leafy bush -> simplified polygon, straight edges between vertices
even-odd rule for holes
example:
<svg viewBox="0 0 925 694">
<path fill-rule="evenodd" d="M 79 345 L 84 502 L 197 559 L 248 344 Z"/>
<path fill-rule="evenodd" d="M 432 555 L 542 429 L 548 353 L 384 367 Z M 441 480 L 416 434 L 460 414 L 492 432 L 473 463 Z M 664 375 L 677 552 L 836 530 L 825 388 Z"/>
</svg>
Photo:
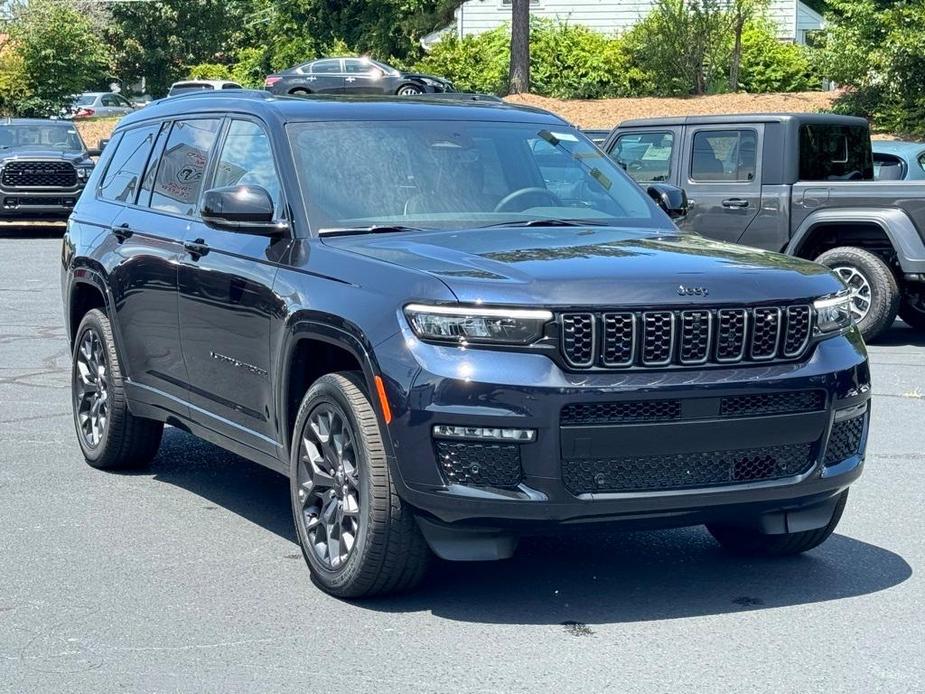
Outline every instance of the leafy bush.
<svg viewBox="0 0 925 694">
<path fill-rule="evenodd" d="M 263 86 L 265 76 L 270 72 L 270 68 L 267 54 L 263 49 L 254 47 L 247 47 L 237 51 L 235 63 L 230 70 L 231 79 L 241 84 L 245 87 L 259 88 Z"/>
<path fill-rule="evenodd" d="M 822 78 L 815 69 L 809 49 L 804 46 L 780 41 L 776 35 L 774 27 L 765 21 L 760 21 L 749 24 L 742 35 L 742 45 L 743 49 L 739 77 L 740 88 L 745 91 L 754 93 L 807 91 L 820 89 L 822 85 Z"/>
<path fill-rule="evenodd" d="M 925 136 L 925 53 L 921 50 L 925 41 L 925 2 L 886 3 L 879 0 L 829 0 L 833 13 L 823 41 L 821 63 L 826 76 L 850 88 L 834 107 L 838 112 L 864 116 L 872 120 L 877 129 L 915 136 Z"/>
<path fill-rule="evenodd" d="M 443 37 L 415 67 L 416 70 L 443 76 L 452 81 L 457 89 L 461 91 L 502 94 L 506 93 L 510 55 L 510 40 L 509 27 L 503 26 L 475 36 L 470 35 L 460 38 L 454 34 Z"/>
<path fill-rule="evenodd" d="M 640 87 L 644 76 L 642 72 L 631 65 L 631 59 L 621 41 L 584 27 L 543 21 L 535 22 L 531 30 L 531 71 L 532 91 L 542 95 L 561 98 L 587 99 L 633 95 Z"/>
<path fill-rule="evenodd" d="M 201 64 L 190 66 L 187 78 L 193 79 L 232 80 L 231 70 L 226 65 L 215 63 L 199 63 Z"/>
</svg>

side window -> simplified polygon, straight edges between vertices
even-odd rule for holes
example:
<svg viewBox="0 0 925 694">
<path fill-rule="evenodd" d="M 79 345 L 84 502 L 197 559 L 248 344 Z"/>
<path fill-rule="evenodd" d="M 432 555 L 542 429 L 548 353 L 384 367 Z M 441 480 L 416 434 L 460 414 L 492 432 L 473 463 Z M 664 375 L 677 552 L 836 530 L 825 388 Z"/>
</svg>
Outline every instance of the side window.
<svg viewBox="0 0 925 694">
<path fill-rule="evenodd" d="M 674 137 L 672 132 L 646 132 L 644 133 L 630 133 L 619 136 L 609 154 L 634 180 L 641 182 L 650 182 L 667 181 L 671 173 L 671 161 L 674 144 Z"/>
<path fill-rule="evenodd" d="M 101 104 L 104 106 L 111 107 L 120 105 L 118 100 L 115 96 L 106 94 L 101 99 Z"/>
<path fill-rule="evenodd" d="M 152 125 L 126 131 L 116 145 L 116 149 L 100 185 L 98 194 L 101 199 L 125 203 L 134 203 L 140 178 L 154 141 L 158 126 Z"/>
<path fill-rule="evenodd" d="M 126 107 L 131 106 L 131 103 L 124 97 L 117 95 L 114 97 L 116 100 L 116 105 Z"/>
<path fill-rule="evenodd" d="M 282 207 L 280 182 L 274 163 L 271 146 L 267 133 L 258 125 L 249 121 L 235 120 L 230 125 L 216 166 L 213 187 L 221 187 L 239 185 L 255 185 L 263 187 L 269 194 L 274 203 L 277 218 L 281 216 Z"/>
<path fill-rule="evenodd" d="M 925 171 L 925 152 L 924 152 L 920 154 L 919 155 L 917 159 L 918 166 L 924 171 Z"/>
<path fill-rule="evenodd" d="M 197 119 L 175 122 L 171 130 L 158 166 L 150 204 L 151 208 L 183 215 L 191 215 L 195 213 L 203 181 L 203 176 L 221 123 L 221 119 Z"/>
<path fill-rule="evenodd" d="M 359 74 L 364 74 L 370 72 L 370 64 L 367 62 L 355 59 L 344 59 L 344 70 L 346 73 Z"/>
<path fill-rule="evenodd" d="M 757 133 L 752 130 L 717 130 L 696 132 L 693 139 L 693 154 L 691 168 L 691 179 L 698 182 L 728 181 L 747 182 L 754 180 L 756 171 L 757 155 Z"/>
<path fill-rule="evenodd" d="M 332 59 L 330 60 L 324 60 L 318 61 L 312 65 L 311 72 L 316 74 L 321 73 L 341 73 L 340 59 Z"/>
</svg>

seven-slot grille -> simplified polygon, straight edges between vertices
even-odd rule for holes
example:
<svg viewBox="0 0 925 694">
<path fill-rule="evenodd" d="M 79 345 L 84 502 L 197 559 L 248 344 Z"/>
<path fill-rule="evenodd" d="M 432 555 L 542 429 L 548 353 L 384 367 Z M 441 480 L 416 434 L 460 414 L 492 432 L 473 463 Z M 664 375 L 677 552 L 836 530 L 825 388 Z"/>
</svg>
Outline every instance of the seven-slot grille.
<svg viewBox="0 0 925 694">
<path fill-rule="evenodd" d="M 795 305 L 786 307 L 770 306 L 751 308 L 736 308 L 594 313 L 566 313 L 561 316 L 561 350 L 566 361 L 572 368 L 614 368 L 635 366 L 652 367 L 747 361 L 759 362 L 800 357 L 809 345 L 812 327 L 812 308 L 808 305 Z"/>
<path fill-rule="evenodd" d="M 67 188 L 74 187 L 77 182 L 76 169 L 71 163 L 60 161 L 10 161 L 3 166 L 0 181 L 5 188 L 29 188 L 46 187 Z"/>
</svg>

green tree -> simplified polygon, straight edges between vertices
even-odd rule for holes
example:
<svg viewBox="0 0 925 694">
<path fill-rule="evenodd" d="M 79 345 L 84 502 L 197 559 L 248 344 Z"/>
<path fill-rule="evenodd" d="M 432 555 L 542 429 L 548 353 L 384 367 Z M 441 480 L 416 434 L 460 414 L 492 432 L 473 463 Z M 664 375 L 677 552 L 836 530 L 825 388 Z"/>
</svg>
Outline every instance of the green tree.
<svg viewBox="0 0 925 694">
<path fill-rule="evenodd" d="M 756 20 L 749 23 L 745 28 L 742 39 L 742 55 L 739 75 L 738 88 L 754 93 L 777 92 L 793 92 L 819 90 L 822 86 L 823 79 L 815 66 L 811 49 L 798 44 L 780 41 L 777 36 L 775 26 L 767 20 Z"/>
<path fill-rule="evenodd" d="M 32 0 L 27 3 L 13 6 L 12 15 L 5 28 L 8 38 L 0 58 L 0 72 L 7 73 L 0 80 L 0 99 L 6 111 L 27 116 L 42 116 L 53 115 L 69 102 L 72 95 L 105 83 L 107 72 L 106 50 L 88 17 L 71 2 L 50 0 Z"/>
<path fill-rule="evenodd" d="M 530 88 L 530 0 L 511 0 L 512 12 L 509 85 L 512 93 L 528 92 Z"/>
<path fill-rule="evenodd" d="M 732 0 L 728 10 L 729 22 L 733 37 L 733 46 L 730 61 L 728 89 L 735 92 L 739 87 L 740 70 L 743 50 L 742 41 L 744 31 L 748 23 L 760 15 L 766 10 L 769 0 Z"/>
<path fill-rule="evenodd" d="M 634 27 L 626 36 L 628 47 L 640 69 L 652 76 L 657 95 L 672 96 L 692 94 L 700 95 L 727 82 L 725 77 L 731 45 L 727 13 L 718 0 L 657 0 L 652 12 Z"/>
<path fill-rule="evenodd" d="M 234 46 L 234 40 L 251 5 L 247 2 L 224 2 L 220 0 L 157 0 L 150 2 L 114 2 L 111 7 L 111 24 L 107 33 L 107 40 L 111 47 L 114 71 L 127 85 L 145 79 L 147 91 L 155 96 L 164 96 L 172 82 L 185 76 L 190 65 L 227 61 Z"/>
<path fill-rule="evenodd" d="M 925 42 L 925 2 L 890 2 L 886 0 L 828 0 L 832 11 L 827 29 L 823 37 L 821 52 L 821 66 L 826 76 L 850 89 L 836 105 L 836 110 L 868 117 L 881 129 L 920 136 L 925 135 L 925 52 L 921 49 Z"/>
</svg>

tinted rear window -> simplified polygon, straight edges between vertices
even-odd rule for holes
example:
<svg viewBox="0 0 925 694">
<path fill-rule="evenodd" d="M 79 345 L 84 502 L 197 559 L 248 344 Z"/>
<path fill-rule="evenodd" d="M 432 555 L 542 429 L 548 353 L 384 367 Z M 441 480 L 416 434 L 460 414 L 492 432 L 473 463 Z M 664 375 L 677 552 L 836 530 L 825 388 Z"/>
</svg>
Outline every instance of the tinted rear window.
<svg viewBox="0 0 925 694">
<path fill-rule="evenodd" d="M 820 124 L 803 124 L 800 129 L 800 179 L 806 181 L 845 180 L 873 180 L 874 174 L 869 132 L 868 128 L 861 126 L 847 126 Z"/>
</svg>

